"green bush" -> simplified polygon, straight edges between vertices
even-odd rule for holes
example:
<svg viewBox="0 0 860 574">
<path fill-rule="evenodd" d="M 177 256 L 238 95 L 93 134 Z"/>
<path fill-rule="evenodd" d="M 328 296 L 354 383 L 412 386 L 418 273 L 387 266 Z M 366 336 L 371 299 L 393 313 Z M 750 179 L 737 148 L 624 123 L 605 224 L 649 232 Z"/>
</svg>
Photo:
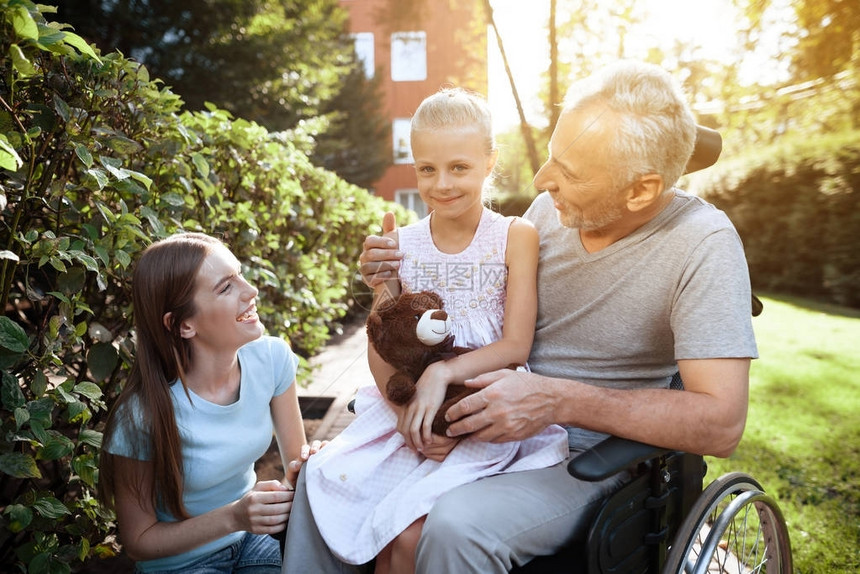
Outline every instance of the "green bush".
<svg viewBox="0 0 860 574">
<path fill-rule="evenodd" d="M 92 556 L 112 554 L 113 517 L 95 502 L 102 424 L 108 407 L 120 389 L 134 354 L 129 285 L 131 263 L 151 241 L 182 229 L 200 231 L 222 237 L 245 265 L 245 273 L 260 289 L 258 308 L 271 333 L 288 338 L 301 355 L 310 356 L 323 345 L 333 324 L 354 305 L 355 262 L 365 235 L 379 224 L 383 210 L 394 207 L 314 166 L 307 160 L 308 140 L 299 133 L 273 133 L 215 108 L 196 113 L 181 113 L 182 100 L 149 76 L 145 68 L 116 54 L 101 55 L 61 24 L 48 22 L 43 15 L 56 9 L 22 0 L 0 0 L 0 245 L 0 370 L 2 377 L 0 403 L 0 564 L 24 572 L 70 572 L 71 566 Z"/>
<path fill-rule="evenodd" d="M 853 307 L 860 307 L 860 169 L 860 132 L 855 131 L 801 140 L 792 140 L 734 160 L 723 160 L 709 171 L 706 178 L 697 180 L 698 192 L 726 212 L 735 224 L 744 242 L 754 289 L 802 296 Z"/>
</svg>

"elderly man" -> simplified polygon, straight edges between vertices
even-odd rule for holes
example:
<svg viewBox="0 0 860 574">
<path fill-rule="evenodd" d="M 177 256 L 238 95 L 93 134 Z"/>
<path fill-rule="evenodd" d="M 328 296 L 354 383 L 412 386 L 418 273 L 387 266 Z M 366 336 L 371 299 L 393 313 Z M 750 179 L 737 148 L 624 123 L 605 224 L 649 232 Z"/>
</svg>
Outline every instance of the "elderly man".
<svg viewBox="0 0 860 574">
<path fill-rule="evenodd" d="M 482 389 L 449 409 L 449 444 L 453 447 L 465 433 L 486 441 L 520 440 L 556 422 L 569 428 L 571 458 L 610 434 L 673 449 L 727 457 L 739 442 L 746 422 L 749 363 L 757 354 L 751 323 L 749 278 L 741 241 L 726 216 L 704 201 L 672 187 L 684 170 L 695 143 L 695 122 L 678 89 L 666 72 L 655 66 L 622 61 L 571 87 L 549 145 L 549 157 L 533 180 L 540 193 L 525 215 L 539 229 L 538 316 L 529 373 L 500 371 L 484 374 L 468 383 Z M 537 556 L 552 553 L 583 532 L 600 501 L 622 481 L 618 476 L 596 484 L 570 478 L 563 463 L 552 468 L 488 477 L 443 494 L 428 515 L 418 547 L 417 573 L 504 572 Z M 340 566 L 321 545 L 312 523 L 289 526 L 284 572 L 337 571 Z M 398 264 L 396 246 L 375 235 L 365 241 L 362 270 L 370 285 L 396 276 Z M 672 375 L 679 370 L 687 391 L 678 393 L 667 389 Z M 374 374 L 385 374 L 387 366 L 370 353 Z M 294 509 L 291 521 L 310 518 L 310 511 Z"/>
</svg>

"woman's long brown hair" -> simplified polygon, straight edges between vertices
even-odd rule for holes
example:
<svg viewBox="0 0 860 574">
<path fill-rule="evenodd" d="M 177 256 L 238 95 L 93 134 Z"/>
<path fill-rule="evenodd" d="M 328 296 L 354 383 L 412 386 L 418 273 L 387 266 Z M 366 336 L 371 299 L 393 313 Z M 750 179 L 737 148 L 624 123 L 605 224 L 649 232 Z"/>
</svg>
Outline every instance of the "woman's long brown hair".
<svg viewBox="0 0 860 574">
<path fill-rule="evenodd" d="M 153 465 L 154 484 L 150 488 L 153 507 L 161 506 L 177 518 L 189 518 L 182 500 L 183 486 L 183 471 L 181 442 L 175 418 L 170 388 L 190 367 L 192 360 L 190 343 L 180 335 L 180 324 L 195 314 L 194 299 L 197 275 L 204 260 L 214 247 L 223 244 L 215 238 L 200 233 L 181 233 L 155 243 L 143 252 L 135 268 L 132 281 L 133 307 L 136 343 L 136 355 L 126 384 L 108 417 L 102 444 L 108 447 L 119 426 L 132 431 L 127 436 L 149 444 L 131 444 L 133 458 L 146 458 L 144 446 L 148 447 L 148 459 Z M 109 508 L 114 508 L 116 489 L 116 457 L 103 448 L 100 456 L 99 497 Z M 144 492 L 139 484 L 131 486 L 140 493 Z M 166 326 L 164 317 L 167 313 L 171 314 Z"/>
</svg>

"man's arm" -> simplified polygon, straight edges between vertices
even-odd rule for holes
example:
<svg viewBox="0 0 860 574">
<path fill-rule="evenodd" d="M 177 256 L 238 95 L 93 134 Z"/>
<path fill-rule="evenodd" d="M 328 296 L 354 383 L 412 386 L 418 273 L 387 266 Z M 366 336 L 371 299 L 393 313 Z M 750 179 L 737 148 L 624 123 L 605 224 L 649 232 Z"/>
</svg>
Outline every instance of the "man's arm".
<svg viewBox="0 0 860 574">
<path fill-rule="evenodd" d="M 524 439 L 537 433 L 550 424 L 556 423 L 598 431 L 666 448 L 724 457 L 730 455 L 742 437 L 747 412 L 749 359 L 698 359 L 679 361 L 679 368 L 686 390 L 650 389 L 621 390 L 598 387 L 575 381 L 545 377 L 530 373 L 498 371 L 480 376 L 467 383 L 484 389 L 460 401 L 448 410 L 448 419 L 455 421 L 447 431 L 452 436 L 473 432 L 476 439 L 498 442 Z"/>
</svg>

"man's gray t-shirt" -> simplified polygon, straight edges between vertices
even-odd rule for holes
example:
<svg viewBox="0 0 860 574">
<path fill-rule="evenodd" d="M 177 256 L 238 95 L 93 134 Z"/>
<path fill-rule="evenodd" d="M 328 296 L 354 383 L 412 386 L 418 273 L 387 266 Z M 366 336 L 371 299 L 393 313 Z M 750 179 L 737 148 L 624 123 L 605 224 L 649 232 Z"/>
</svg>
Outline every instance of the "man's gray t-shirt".
<svg viewBox="0 0 860 574">
<path fill-rule="evenodd" d="M 524 216 L 536 225 L 540 235 L 540 260 L 538 274 L 538 319 L 529 365 L 535 373 L 616 388 L 667 387 L 679 359 L 756 358 L 757 352 L 751 321 L 751 299 L 749 275 L 741 241 L 726 215 L 700 198 L 673 189 L 674 199 L 659 215 L 628 236 L 593 254 L 585 251 L 578 230 L 561 226 L 551 197 L 546 192 L 537 198 Z"/>
</svg>

